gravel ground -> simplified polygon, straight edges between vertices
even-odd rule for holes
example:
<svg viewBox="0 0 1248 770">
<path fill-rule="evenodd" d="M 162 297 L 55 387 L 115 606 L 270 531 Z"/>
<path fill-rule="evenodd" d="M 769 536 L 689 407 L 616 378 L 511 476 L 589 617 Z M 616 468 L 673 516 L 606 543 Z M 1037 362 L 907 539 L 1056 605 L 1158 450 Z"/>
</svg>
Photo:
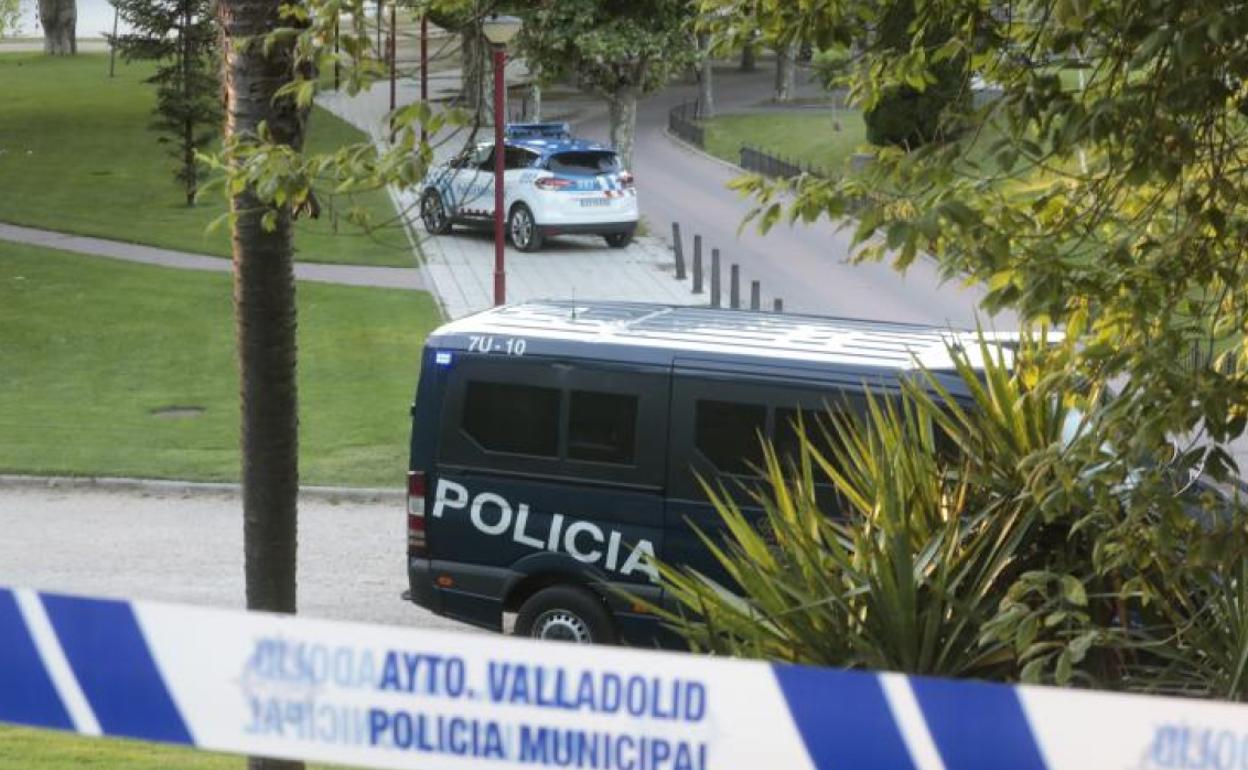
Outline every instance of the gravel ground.
<svg viewBox="0 0 1248 770">
<path fill-rule="evenodd" d="M 235 493 L 179 494 L 124 491 L 16 487 L 0 485 L 0 585 L 111 597 L 145 599 L 239 608 L 244 604 L 241 503 Z M 436 616 L 399 598 L 406 582 L 404 517 L 401 503 L 336 503 L 306 498 L 300 505 L 299 568 L 299 613 L 310 616 L 425 628 L 472 630 L 467 626 Z"/>
</svg>

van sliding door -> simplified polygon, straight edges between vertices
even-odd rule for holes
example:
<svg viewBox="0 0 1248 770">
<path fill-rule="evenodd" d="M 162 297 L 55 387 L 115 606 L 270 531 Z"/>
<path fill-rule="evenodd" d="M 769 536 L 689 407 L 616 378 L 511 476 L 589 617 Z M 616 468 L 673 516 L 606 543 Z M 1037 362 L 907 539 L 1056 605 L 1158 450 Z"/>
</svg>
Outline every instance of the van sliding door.
<svg viewBox="0 0 1248 770">
<path fill-rule="evenodd" d="M 698 531 L 718 540 L 727 534 L 719 514 L 710 502 L 703 484 L 709 485 L 718 494 L 734 501 L 742 512 L 759 523 L 764 513 L 755 495 L 770 495 L 768 483 L 764 479 L 764 439 L 772 443 L 784 468 L 790 467 L 800 454 L 799 424 L 815 447 L 828 456 L 829 410 L 863 409 L 862 396 L 853 396 L 833 383 L 795 383 L 777 378 L 752 378 L 737 372 L 676 366 L 673 375 L 664 560 L 669 564 L 690 566 L 731 589 L 730 577 L 698 537 Z M 821 511 L 829 515 L 838 515 L 838 503 L 829 485 L 820 483 L 817 475 L 816 491 Z"/>
</svg>

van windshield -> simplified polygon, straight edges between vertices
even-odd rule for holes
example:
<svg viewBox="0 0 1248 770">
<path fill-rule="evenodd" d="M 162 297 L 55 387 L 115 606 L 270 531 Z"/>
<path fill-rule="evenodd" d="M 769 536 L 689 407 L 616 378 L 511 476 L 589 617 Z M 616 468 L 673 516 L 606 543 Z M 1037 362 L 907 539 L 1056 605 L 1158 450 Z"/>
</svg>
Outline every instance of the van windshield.
<svg viewBox="0 0 1248 770">
<path fill-rule="evenodd" d="M 588 176 L 615 172 L 619 170 L 619 163 L 618 156 L 612 151 L 599 150 L 601 151 L 573 151 L 563 152 L 552 155 L 549 161 L 549 170 L 561 174 Z"/>
</svg>

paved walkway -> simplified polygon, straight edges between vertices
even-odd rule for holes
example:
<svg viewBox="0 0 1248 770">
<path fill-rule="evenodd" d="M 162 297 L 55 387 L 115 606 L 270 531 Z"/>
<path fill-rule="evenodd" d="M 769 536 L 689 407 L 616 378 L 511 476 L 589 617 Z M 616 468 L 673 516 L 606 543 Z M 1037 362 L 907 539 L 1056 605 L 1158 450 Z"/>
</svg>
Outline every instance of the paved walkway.
<svg viewBox="0 0 1248 770">
<path fill-rule="evenodd" d="M 21 243 L 139 263 L 183 269 L 227 273 L 232 271 L 231 259 L 208 256 L 92 237 L 81 236 L 0 223 L 0 241 Z M 295 263 L 295 276 L 299 280 L 346 285 L 408 289 L 425 289 L 420 269 L 307 263 Z"/>
<path fill-rule="evenodd" d="M 703 298 L 692 294 L 690 281 L 675 281 L 672 252 L 657 238 L 639 237 L 627 249 L 609 249 L 601 238 L 562 236 L 552 240 L 540 252 L 530 254 L 506 249 L 507 301 L 512 302 L 549 298 L 634 300 L 676 304 L 697 304 Z M 427 285 L 435 292 L 449 318 L 457 318 L 492 306 L 494 251 L 491 233 L 459 230 L 448 236 L 429 236 L 419 222 L 418 191 L 390 189 L 397 208 L 405 214 L 410 234 L 421 243 Z M 369 134 L 380 147 L 387 141 L 385 119 L 389 106 L 388 81 L 352 97 L 342 92 L 325 92 L 318 97 L 318 104 Z M 436 157 L 445 158 L 462 147 L 465 137 L 461 131 L 434 138 Z M 418 84 L 409 79 L 399 81 L 397 101 L 400 105 L 418 99 Z M 521 64 L 509 64 L 507 78 L 514 82 L 526 76 Z M 447 87 L 445 73 L 441 87 Z"/>
</svg>

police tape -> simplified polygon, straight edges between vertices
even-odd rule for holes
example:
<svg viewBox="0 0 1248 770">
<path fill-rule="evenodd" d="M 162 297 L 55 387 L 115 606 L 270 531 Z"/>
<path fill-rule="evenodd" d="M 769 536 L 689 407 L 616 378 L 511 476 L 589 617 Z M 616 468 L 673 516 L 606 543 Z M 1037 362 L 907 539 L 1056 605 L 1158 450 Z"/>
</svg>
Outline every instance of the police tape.
<svg viewBox="0 0 1248 770">
<path fill-rule="evenodd" d="M 1248 705 L 991 684 L 730 660 L 688 654 L 577 646 L 142 602 L 116 601 L 0 588 L 0 721 L 83 733 L 166 742 L 210 750 L 384 768 L 455 770 L 544 767 L 589 770 L 868 770 L 876 768 L 927 770 L 1035 769 L 1248 768 Z"/>
</svg>

